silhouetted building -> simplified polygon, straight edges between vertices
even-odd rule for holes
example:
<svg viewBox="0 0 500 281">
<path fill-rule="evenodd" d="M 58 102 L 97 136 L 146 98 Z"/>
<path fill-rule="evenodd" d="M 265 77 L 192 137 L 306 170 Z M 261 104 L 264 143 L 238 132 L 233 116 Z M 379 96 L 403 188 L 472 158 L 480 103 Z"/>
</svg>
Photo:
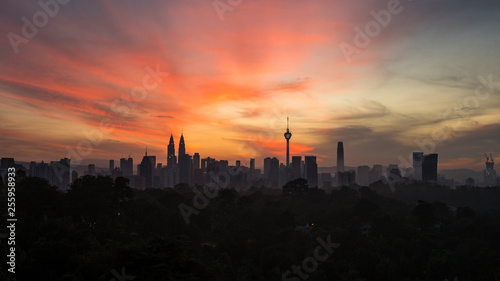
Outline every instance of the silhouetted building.
<svg viewBox="0 0 500 281">
<path fill-rule="evenodd" d="M 191 157 L 189 154 L 179 154 L 179 164 L 178 162 L 179 170 L 179 183 L 184 184 L 186 184 L 190 186 L 192 185 L 192 175 L 191 177 L 192 172 Z"/>
<path fill-rule="evenodd" d="M 280 183 L 285 183 L 289 181 L 291 177 L 290 163 L 289 152 L 289 141 L 292 136 L 292 134 L 289 130 L 289 119 L 287 116 L 287 129 L 285 133 L 284 132 L 284 136 L 286 140 L 286 164 L 284 169 L 282 170 L 282 174 L 283 178 Z"/>
<path fill-rule="evenodd" d="M 291 132 L 289 130 L 289 119 L 287 116 L 287 129 L 285 133 L 284 132 L 284 136 L 286 140 L 287 145 L 286 148 L 286 167 L 289 167 L 289 141 L 292 136 Z"/>
<path fill-rule="evenodd" d="M 486 168 L 484 171 L 484 182 L 485 186 L 495 186 L 497 185 L 497 181 L 496 172 L 494 168 L 494 160 L 491 154 L 490 155 L 491 157 L 486 156 L 486 163 L 485 161 Z"/>
<path fill-rule="evenodd" d="M 179 144 L 178 155 L 179 157 L 185 154 L 186 154 L 185 149 L 185 143 L 184 138 L 182 132 L 181 135 Z"/>
<path fill-rule="evenodd" d="M 422 168 L 424 156 L 423 152 L 413 152 L 413 179 L 417 180 L 418 181 L 422 181 Z"/>
<path fill-rule="evenodd" d="M 14 167 L 15 163 L 14 158 L 1 158 L 0 163 L 0 168 L 3 169 L 8 170 L 8 168 L 10 168 Z"/>
<path fill-rule="evenodd" d="M 291 163 L 292 176 L 291 180 L 297 179 L 302 177 L 301 171 L 302 171 L 301 167 L 302 161 L 302 157 L 300 156 L 292 156 L 292 165 Z"/>
<path fill-rule="evenodd" d="M 35 176 L 38 177 L 49 180 L 49 165 L 43 161 L 36 166 L 36 171 Z"/>
<path fill-rule="evenodd" d="M 337 174 L 338 185 L 341 186 L 350 186 L 355 183 L 356 176 L 356 172 L 352 170 L 349 171 L 339 172 Z"/>
<path fill-rule="evenodd" d="M 175 154 L 175 147 L 174 140 L 172 134 L 171 135 L 167 150 L 167 168 L 173 169 L 173 167 L 177 164 L 177 160 Z"/>
<path fill-rule="evenodd" d="M 338 142 L 337 151 L 337 171 L 340 172 L 344 172 L 344 153 L 343 142 Z"/>
<path fill-rule="evenodd" d="M 251 182 L 252 181 L 257 178 L 257 176 L 255 170 L 255 160 L 254 158 L 250 158 L 250 167 L 247 174 L 247 180 Z"/>
<path fill-rule="evenodd" d="M 433 153 L 435 154 L 432 154 L 424 155 L 424 157 L 422 165 L 422 180 L 425 182 L 437 182 L 437 174 L 438 158 L 438 154 Z"/>
<path fill-rule="evenodd" d="M 304 163 L 305 161 L 304 174 L 305 178 L 308 182 L 309 187 L 317 187 L 318 185 L 318 172 L 316 160 L 316 156 L 305 156 Z"/>
<path fill-rule="evenodd" d="M 113 175 L 114 169 L 114 160 L 109 160 L 109 174 L 112 175 Z"/>
<path fill-rule="evenodd" d="M 154 186 L 154 169 L 156 165 L 156 156 L 148 156 L 147 153 L 147 147 L 146 150 L 145 155 L 143 158 L 139 167 L 139 176 L 144 177 L 145 181 L 145 187 L 148 188 L 153 188 Z"/>
<path fill-rule="evenodd" d="M 129 157 L 128 159 L 122 158 L 120 160 L 120 168 L 122 172 L 122 176 L 130 179 L 130 178 L 133 174 L 133 160 L 129 155 Z"/>
<path fill-rule="evenodd" d="M 95 164 L 89 164 L 88 166 L 87 175 L 94 176 L 96 176 Z"/>
<path fill-rule="evenodd" d="M 60 161 L 51 163 L 51 171 L 53 174 L 51 185 L 56 185 L 59 189 L 64 191 L 69 189 L 70 179 L 70 164 L 71 160 L 67 158 L 62 158 L 64 159 L 60 159 Z"/>
<path fill-rule="evenodd" d="M 376 164 L 371 168 L 370 175 L 369 174 L 370 180 L 370 184 L 378 181 L 382 179 L 383 175 L 383 169 L 382 165 Z"/>
<path fill-rule="evenodd" d="M 330 173 L 321 173 L 319 178 L 320 186 L 321 188 L 326 189 L 331 187 L 332 183 L 332 177 Z"/>
<path fill-rule="evenodd" d="M 392 183 L 394 183 L 401 182 L 402 178 L 402 175 L 400 170 L 397 164 L 389 164 L 388 168 L 387 169 L 387 180 Z"/>
<path fill-rule="evenodd" d="M 356 179 L 356 183 L 361 186 L 368 186 L 370 183 L 370 167 L 365 165 L 361 166 L 358 166 L 357 168 Z"/>
<path fill-rule="evenodd" d="M 193 156 L 193 169 L 200 169 L 200 157 L 199 153 L 195 153 Z"/>
<path fill-rule="evenodd" d="M 264 159 L 264 177 L 268 180 L 269 184 L 269 187 L 275 188 L 278 187 L 279 181 L 279 160 L 275 157 L 272 158 L 268 157 Z"/>
</svg>

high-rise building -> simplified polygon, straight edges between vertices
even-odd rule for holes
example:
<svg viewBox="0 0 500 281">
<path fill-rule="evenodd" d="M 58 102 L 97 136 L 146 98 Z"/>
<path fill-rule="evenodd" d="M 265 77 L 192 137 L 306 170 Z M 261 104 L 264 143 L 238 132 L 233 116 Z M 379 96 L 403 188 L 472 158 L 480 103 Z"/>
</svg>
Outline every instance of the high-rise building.
<svg viewBox="0 0 500 281">
<path fill-rule="evenodd" d="M 36 171 L 35 176 L 38 177 L 43 178 L 49 180 L 49 165 L 43 161 L 36 166 Z"/>
<path fill-rule="evenodd" d="M 413 152 L 413 178 L 418 181 L 422 181 L 422 167 L 424 156 L 423 152 Z"/>
<path fill-rule="evenodd" d="M 422 180 L 425 182 L 437 182 L 437 174 L 438 158 L 438 154 L 433 153 L 433 154 L 424 155 L 422 166 Z"/>
<path fill-rule="evenodd" d="M 139 167 L 139 176 L 144 177 L 145 179 L 145 187 L 148 188 L 153 188 L 154 186 L 154 169 L 156 165 L 156 156 L 148 156 L 147 153 L 147 147 L 146 150 L 145 155 L 143 158 Z"/>
<path fill-rule="evenodd" d="M 356 183 L 361 186 L 368 186 L 370 183 L 370 167 L 365 165 L 361 166 L 358 166 L 357 168 L 356 179 Z"/>
<path fill-rule="evenodd" d="M 301 167 L 302 161 L 302 157 L 300 156 L 292 156 L 292 160 L 291 169 L 292 176 L 291 180 L 294 180 L 302 177 L 301 171 L 302 171 Z"/>
<path fill-rule="evenodd" d="M 494 168 L 494 160 L 492 155 L 490 153 L 490 157 L 489 158 L 486 154 L 486 163 L 485 161 L 486 168 L 484 171 L 484 180 L 485 186 L 495 186 L 497 185 L 497 181 L 496 172 Z"/>
<path fill-rule="evenodd" d="M 0 168 L 3 169 L 8 170 L 8 168 L 14 167 L 15 162 L 14 159 L 15 158 L 1 158 L 0 163 Z"/>
<path fill-rule="evenodd" d="M 109 160 L 109 174 L 112 175 L 113 175 L 114 169 L 114 160 Z"/>
<path fill-rule="evenodd" d="M 124 158 L 121 158 L 120 161 L 120 169 L 122 173 L 122 176 L 130 179 L 131 176 L 133 176 L 133 160 L 129 155 L 129 157 L 128 159 Z"/>
<path fill-rule="evenodd" d="M 250 170 L 255 170 L 255 159 L 254 158 L 250 158 Z"/>
<path fill-rule="evenodd" d="M 184 138 L 182 132 L 181 134 L 179 145 L 178 154 L 179 158 L 180 156 L 185 154 L 186 153 L 185 150 L 185 143 Z"/>
<path fill-rule="evenodd" d="M 304 169 L 304 174 L 305 178 L 308 182 L 309 187 L 317 187 L 318 185 L 318 172 L 316 160 L 316 156 L 305 156 L 305 161 L 304 159 L 305 164 Z"/>
<path fill-rule="evenodd" d="M 381 180 L 383 176 L 383 169 L 382 165 L 378 164 L 374 164 L 372 168 L 369 175 L 370 179 L 370 184 L 375 182 Z"/>
<path fill-rule="evenodd" d="M 319 184 L 322 188 L 326 189 L 331 187 L 332 183 L 332 178 L 331 173 L 321 173 L 319 176 Z"/>
<path fill-rule="evenodd" d="M 70 180 L 70 159 L 66 158 L 57 161 L 51 161 L 49 167 L 40 169 L 46 169 L 43 172 L 42 178 L 44 178 L 48 180 L 50 184 L 56 186 L 61 190 L 65 191 L 69 188 Z M 34 168 L 36 171 L 38 167 L 32 163 L 30 165 L 30 169 Z M 37 171 L 34 172 L 36 176 Z"/>
<path fill-rule="evenodd" d="M 336 176 L 337 176 L 339 186 L 349 186 L 355 183 L 356 175 L 356 171 L 352 170 L 348 171 L 340 172 L 338 172 Z"/>
<path fill-rule="evenodd" d="M 337 151 L 337 172 L 344 172 L 344 153 L 343 142 L 338 142 Z"/>
<path fill-rule="evenodd" d="M 88 167 L 87 175 L 94 176 L 96 175 L 95 166 L 95 164 L 89 164 Z"/>
<path fill-rule="evenodd" d="M 191 161 L 192 163 L 191 156 L 188 154 L 183 154 L 179 153 L 179 164 L 178 162 L 179 170 L 179 183 L 184 184 L 186 184 L 190 186 L 192 185 L 192 168 Z"/>
<path fill-rule="evenodd" d="M 172 169 L 176 164 L 175 147 L 173 136 L 171 133 L 171 135 L 167 150 L 167 167 Z"/>
<path fill-rule="evenodd" d="M 194 153 L 193 158 L 193 169 L 200 169 L 200 157 L 199 153 Z"/>
<path fill-rule="evenodd" d="M 387 180 L 392 183 L 400 182 L 402 180 L 402 176 L 401 171 L 398 166 L 397 164 L 389 164 L 386 174 L 387 174 Z"/>
<path fill-rule="evenodd" d="M 279 161 L 276 157 L 270 158 L 272 157 L 268 157 L 264 159 L 264 177 L 268 180 L 269 184 L 270 185 L 268 186 L 273 188 L 278 187 L 279 181 Z"/>
</svg>

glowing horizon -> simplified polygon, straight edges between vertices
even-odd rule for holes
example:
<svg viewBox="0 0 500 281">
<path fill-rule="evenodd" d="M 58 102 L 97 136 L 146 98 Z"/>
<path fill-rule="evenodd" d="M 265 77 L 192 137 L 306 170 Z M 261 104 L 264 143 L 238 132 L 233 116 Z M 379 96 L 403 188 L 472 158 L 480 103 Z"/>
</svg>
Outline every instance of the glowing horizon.
<svg viewBox="0 0 500 281">
<path fill-rule="evenodd" d="M 400 155 L 406 159 L 413 150 L 439 153 L 439 168 L 484 168 L 483 151 L 499 154 L 500 112 L 498 58 L 493 56 L 500 45 L 500 39 L 492 35 L 500 23 L 492 7 L 500 8 L 498 3 L 484 0 L 475 3 L 442 1 L 339 1 L 257 0 L 243 1 L 221 19 L 210 1 L 184 2 L 151 0 L 146 3 L 103 1 L 68 1 L 25 43 L 19 43 L 17 54 L 8 33 L 23 36 L 23 16 L 32 22 L 34 13 L 44 10 L 38 4 L 13 2 L 3 9 L 0 29 L 4 39 L 0 45 L 0 135 L 0 157 L 15 157 L 17 161 L 48 161 L 63 158 L 84 141 L 96 142 L 86 159 L 118 159 L 130 154 L 141 155 L 146 144 L 158 162 L 166 163 L 166 148 L 172 130 L 177 148 L 180 132 L 184 132 L 187 153 L 245 163 L 250 158 L 276 157 L 284 163 L 286 152 L 286 116 L 290 116 L 290 155 L 316 155 L 320 166 L 335 166 L 337 141 L 344 141 L 346 166 L 400 164 Z M 387 23 L 362 47 L 356 44 L 357 28 L 366 31 L 366 26 L 391 5 L 399 13 L 392 13 Z M 347 58 L 341 43 L 356 47 L 360 51 Z M 100 129 L 101 122 L 113 124 L 113 129 Z"/>
</svg>

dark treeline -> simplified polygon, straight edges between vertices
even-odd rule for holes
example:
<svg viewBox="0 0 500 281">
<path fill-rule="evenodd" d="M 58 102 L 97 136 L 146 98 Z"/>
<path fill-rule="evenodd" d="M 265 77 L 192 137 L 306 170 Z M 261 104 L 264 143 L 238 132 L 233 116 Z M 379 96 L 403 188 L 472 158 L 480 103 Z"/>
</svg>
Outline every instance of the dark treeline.
<svg viewBox="0 0 500 281">
<path fill-rule="evenodd" d="M 120 280 L 113 273 L 124 273 L 132 280 L 221 280 L 233 281 L 256 280 L 283 280 L 284 272 L 293 271 L 292 266 L 302 266 L 305 258 L 314 256 L 314 251 L 319 245 L 318 238 L 340 244 L 324 261 L 318 261 L 317 269 L 309 273 L 287 275 L 285 280 L 354 280 L 386 281 L 423 280 L 500 280 L 500 188 L 460 188 L 453 190 L 440 186 L 418 185 L 390 187 L 379 182 L 369 187 L 342 188 L 328 191 L 307 187 L 307 181 L 300 179 L 289 183 L 280 190 L 256 188 L 238 192 L 232 189 L 223 189 L 201 209 L 190 217 L 187 225 L 178 207 L 181 203 L 193 207 L 194 190 L 181 185 L 174 189 L 137 191 L 130 188 L 126 178 L 95 177 L 85 176 L 75 181 L 67 193 L 62 193 L 42 179 L 29 177 L 18 180 L 16 188 L 16 275 L 6 273 L 6 256 L 1 266 L 0 280 L 43 280 L 60 281 L 91 280 L 99 281 Z M 3 230 L 7 219 L 6 208 L 1 208 Z M 7 253 L 8 244 L 1 242 L 0 253 Z M 6 194 L 2 194 L 2 204 L 6 205 Z"/>
</svg>

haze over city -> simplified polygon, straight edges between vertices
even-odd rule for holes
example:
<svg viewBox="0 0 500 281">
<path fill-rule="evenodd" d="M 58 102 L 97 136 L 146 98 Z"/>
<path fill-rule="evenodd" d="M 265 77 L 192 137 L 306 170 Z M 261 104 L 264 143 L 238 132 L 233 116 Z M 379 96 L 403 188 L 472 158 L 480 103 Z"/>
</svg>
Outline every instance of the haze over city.
<svg viewBox="0 0 500 281">
<path fill-rule="evenodd" d="M 117 159 L 128 156 L 141 157 L 145 147 L 162 162 L 166 162 L 166 147 L 171 133 L 177 138 L 184 132 L 187 151 L 231 161 L 274 156 L 285 162 L 283 133 L 288 115 L 293 136 L 290 142 L 290 155 L 316 155 L 319 166 L 335 166 L 337 141 L 345 142 L 346 165 L 398 164 L 400 155 L 408 159 L 412 151 L 438 152 L 440 169 L 465 168 L 484 170 L 484 152 L 498 153 L 500 133 L 498 89 L 500 85 L 499 56 L 492 56 L 500 47 L 500 38 L 495 35 L 500 22 L 498 1 L 402 1 L 390 8 L 390 1 L 253 1 L 244 1 L 230 10 L 222 10 L 209 1 L 119 1 L 68 1 L 36 31 L 24 29 L 23 16 L 33 24 L 35 14 L 44 8 L 27 1 L 10 2 L 0 11 L 2 40 L 0 47 L 0 138 L 1 156 L 15 157 L 17 161 L 47 161 L 64 157 L 83 140 L 100 140 L 84 158 L 99 159 Z M 379 24 L 375 32 L 365 28 L 379 16 Z M 103 120 L 112 124 L 113 129 L 101 129 Z M 364 46 L 360 44 L 359 29 L 365 34 Z M 346 45 L 356 48 L 356 53 L 346 53 Z M 432 151 L 424 151 L 431 141 L 436 146 Z M 391 11 L 390 18 L 383 19 L 383 10 Z M 145 92 L 133 91 L 138 87 L 148 88 Z M 152 74 L 146 87 L 143 79 Z"/>
</svg>

